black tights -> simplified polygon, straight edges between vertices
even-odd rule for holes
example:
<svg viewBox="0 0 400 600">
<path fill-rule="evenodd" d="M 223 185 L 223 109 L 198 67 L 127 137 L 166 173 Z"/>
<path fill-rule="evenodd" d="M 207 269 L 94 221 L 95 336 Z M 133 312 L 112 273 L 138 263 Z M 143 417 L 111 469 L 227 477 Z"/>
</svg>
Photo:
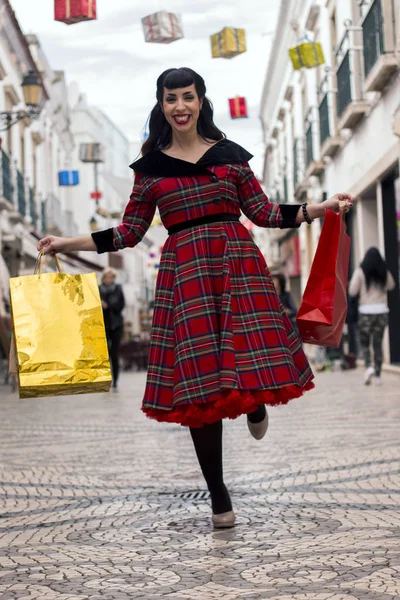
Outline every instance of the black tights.
<svg viewBox="0 0 400 600">
<path fill-rule="evenodd" d="M 232 510 L 232 505 L 228 491 L 223 481 L 222 438 L 222 430 L 223 432 L 222 420 L 212 424 L 207 424 L 200 428 L 189 428 L 199 463 L 209 491 L 211 496 L 212 509 L 214 514 L 219 514 Z M 266 413 L 265 405 L 260 405 L 257 410 L 247 416 L 252 423 L 257 423 L 263 420 Z"/>
<path fill-rule="evenodd" d="M 220 514 L 232 510 L 232 506 L 228 491 L 223 481 L 222 448 L 222 420 L 212 424 L 207 424 L 200 428 L 190 428 L 190 431 L 200 466 L 211 496 L 212 510 L 214 514 Z"/>
</svg>

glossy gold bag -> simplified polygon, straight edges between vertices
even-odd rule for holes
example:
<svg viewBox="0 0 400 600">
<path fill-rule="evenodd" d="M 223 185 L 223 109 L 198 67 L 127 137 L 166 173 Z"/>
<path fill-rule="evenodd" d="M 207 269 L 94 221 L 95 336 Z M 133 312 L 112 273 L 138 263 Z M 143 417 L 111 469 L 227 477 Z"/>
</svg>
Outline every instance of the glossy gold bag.
<svg viewBox="0 0 400 600">
<path fill-rule="evenodd" d="M 38 256 L 38 274 L 10 278 L 10 293 L 20 398 L 30 398 L 109 391 L 112 379 L 101 302 L 97 280 L 95 273 L 76 275 L 64 273 L 57 258 L 58 273 L 41 273 L 42 254 Z"/>
</svg>

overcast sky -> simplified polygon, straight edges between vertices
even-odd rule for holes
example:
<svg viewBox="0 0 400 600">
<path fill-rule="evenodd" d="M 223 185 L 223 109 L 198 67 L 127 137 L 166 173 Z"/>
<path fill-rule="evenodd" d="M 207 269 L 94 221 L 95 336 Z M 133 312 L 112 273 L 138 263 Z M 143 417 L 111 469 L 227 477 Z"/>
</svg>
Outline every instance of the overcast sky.
<svg viewBox="0 0 400 600">
<path fill-rule="evenodd" d="M 261 95 L 272 38 L 269 34 L 275 27 L 279 5 L 278 0 L 169 0 L 165 3 L 158 0 L 97 0 L 98 20 L 69 26 L 54 21 L 54 0 L 10 0 L 24 33 L 35 33 L 38 37 L 53 69 L 65 71 L 68 83 L 77 81 L 91 104 L 98 106 L 110 116 L 133 143 L 138 142 L 148 115 L 155 101 L 155 85 L 158 75 L 164 70 L 171 67 L 187 66 L 197 71 L 205 78 L 208 96 L 214 104 L 216 125 L 231 139 L 246 147 L 255 156 L 252 162 L 253 170 L 260 175 L 263 157 L 262 133 L 258 115 Z M 145 43 L 141 23 L 142 17 L 162 9 L 181 14 L 185 38 L 168 45 Z M 211 58 L 209 35 L 221 30 L 225 26 L 242 27 L 246 28 L 247 52 L 229 60 Z M 228 98 L 238 95 L 246 96 L 249 109 L 249 119 L 231 121 L 229 116 Z"/>
</svg>

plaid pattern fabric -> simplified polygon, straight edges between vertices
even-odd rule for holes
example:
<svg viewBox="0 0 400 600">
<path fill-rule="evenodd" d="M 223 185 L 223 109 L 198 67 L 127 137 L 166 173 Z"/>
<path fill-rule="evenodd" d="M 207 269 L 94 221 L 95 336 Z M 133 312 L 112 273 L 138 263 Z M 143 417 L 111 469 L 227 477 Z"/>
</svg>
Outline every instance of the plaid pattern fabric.
<svg viewBox="0 0 400 600">
<path fill-rule="evenodd" d="M 313 376 L 297 336 L 276 292 L 264 258 L 248 231 L 241 223 L 228 221 L 197 226 L 169 236 L 164 246 L 157 280 L 147 381 L 142 409 L 153 418 L 191 424 L 182 418 L 182 407 L 202 405 L 203 423 L 226 415 L 214 410 L 223 393 L 236 390 L 255 392 L 264 390 L 270 394 L 256 400 L 270 404 L 286 402 L 311 387 Z M 140 241 L 150 224 L 157 204 L 164 225 L 168 227 L 192 219 L 217 213 L 244 214 L 257 225 L 267 227 L 280 227 L 284 221 L 279 205 L 269 203 L 248 163 L 211 166 L 208 173 L 185 177 L 159 177 L 137 174 L 131 198 L 125 212 L 122 225 L 114 229 L 114 244 L 116 249 L 134 245 Z M 253 397 L 251 402 L 240 402 L 235 416 L 256 407 Z M 291 391 L 284 395 L 277 394 L 284 388 Z M 214 415 L 207 417 L 207 406 Z"/>
</svg>

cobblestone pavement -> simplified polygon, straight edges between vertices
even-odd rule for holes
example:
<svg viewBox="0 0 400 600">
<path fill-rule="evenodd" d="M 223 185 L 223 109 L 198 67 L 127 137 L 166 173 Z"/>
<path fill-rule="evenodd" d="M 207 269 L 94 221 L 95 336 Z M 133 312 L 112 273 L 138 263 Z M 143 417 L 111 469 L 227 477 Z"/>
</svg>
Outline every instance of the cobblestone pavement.
<svg viewBox="0 0 400 600">
<path fill-rule="evenodd" d="M 362 386 L 362 371 L 319 374 L 316 390 L 288 405 L 270 410 L 271 422 L 268 437 L 257 443 L 248 434 L 245 417 L 225 424 L 225 472 L 239 521 L 234 529 L 214 532 L 210 525 L 210 509 L 187 429 L 148 421 L 139 410 L 146 374 L 126 374 L 119 393 L 21 401 L 0 386 L 0 505 L 0 599 L 5 600 L 129 600 L 133 599 L 208 600 L 264 599 L 278 600 L 384 600 L 400 598 L 400 552 L 399 455 L 400 377 L 387 374 L 382 388 Z"/>
</svg>

